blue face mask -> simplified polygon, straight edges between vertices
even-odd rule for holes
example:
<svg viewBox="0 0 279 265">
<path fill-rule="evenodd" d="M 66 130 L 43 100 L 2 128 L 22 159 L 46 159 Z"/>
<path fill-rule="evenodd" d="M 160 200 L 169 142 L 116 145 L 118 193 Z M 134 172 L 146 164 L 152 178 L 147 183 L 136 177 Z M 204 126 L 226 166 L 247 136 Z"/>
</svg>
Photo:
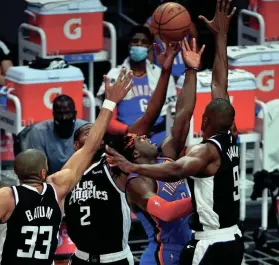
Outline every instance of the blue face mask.
<svg viewBox="0 0 279 265">
<path fill-rule="evenodd" d="M 136 46 L 132 46 L 130 49 L 130 56 L 133 61 L 137 62 L 142 61 L 146 59 L 148 54 L 148 49 L 146 47 Z"/>
</svg>

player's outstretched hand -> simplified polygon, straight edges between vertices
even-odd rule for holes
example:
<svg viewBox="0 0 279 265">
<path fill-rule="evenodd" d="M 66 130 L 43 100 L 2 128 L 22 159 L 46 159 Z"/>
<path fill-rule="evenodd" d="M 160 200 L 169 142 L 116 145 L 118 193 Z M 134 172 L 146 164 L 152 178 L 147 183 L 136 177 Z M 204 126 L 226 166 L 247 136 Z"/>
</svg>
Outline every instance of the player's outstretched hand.
<svg viewBox="0 0 279 265">
<path fill-rule="evenodd" d="M 159 63 L 162 67 L 162 69 L 167 70 L 171 70 L 173 63 L 174 59 L 178 53 L 181 47 L 179 42 L 172 42 L 168 44 L 167 45 L 166 50 L 162 49 L 164 48 L 155 43 L 153 45 L 153 49 L 154 49 L 156 53 L 157 59 Z"/>
<path fill-rule="evenodd" d="M 126 96 L 129 91 L 133 86 L 132 78 L 133 76 L 133 71 L 129 71 L 126 75 L 126 70 L 127 69 L 123 68 L 120 73 L 115 83 L 114 84 L 110 84 L 109 79 L 106 75 L 104 76 L 105 88 L 105 98 L 116 103 L 118 103 Z"/>
<path fill-rule="evenodd" d="M 106 159 L 110 167 L 118 167 L 123 171 L 128 173 L 132 173 L 134 168 L 134 164 L 128 161 L 125 157 L 121 155 L 113 149 L 107 145 L 106 146 Z"/>
<path fill-rule="evenodd" d="M 190 46 L 186 38 L 185 38 L 182 43 L 182 57 L 185 65 L 189 68 L 199 68 L 201 63 L 201 57 L 204 51 L 205 47 L 205 45 L 204 44 L 198 52 L 197 53 L 196 40 L 194 37 L 192 40 L 192 49 Z"/>
<path fill-rule="evenodd" d="M 226 35 L 228 31 L 231 18 L 234 14 L 236 10 L 235 6 L 229 15 L 229 12 L 232 0 L 217 0 L 216 10 L 214 18 L 210 21 L 206 18 L 203 16 L 199 16 L 199 20 L 200 19 L 205 22 L 205 23 L 210 30 L 213 34 L 217 34 Z"/>
</svg>

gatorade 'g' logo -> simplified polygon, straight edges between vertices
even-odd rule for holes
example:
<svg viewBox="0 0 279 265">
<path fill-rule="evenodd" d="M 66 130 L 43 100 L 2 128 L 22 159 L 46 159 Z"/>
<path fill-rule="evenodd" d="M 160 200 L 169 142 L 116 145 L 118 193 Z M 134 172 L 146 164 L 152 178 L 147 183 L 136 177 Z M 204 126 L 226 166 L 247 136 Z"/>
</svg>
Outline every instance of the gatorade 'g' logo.
<svg viewBox="0 0 279 265">
<path fill-rule="evenodd" d="M 43 100 L 45 107 L 51 110 L 52 110 L 53 105 L 53 101 L 52 99 L 56 97 L 58 95 L 62 94 L 62 88 L 58 88 L 60 87 L 56 88 L 52 88 L 46 91 L 44 95 Z"/>
<path fill-rule="evenodd" d="M 68 20 L 64 25 L 64 33 L 65 37 L 71 40 L 75 40 L 81 38 L 82 34 L 81 25 L 81 18 L 75 18 Z"/>
<path fill-rule="evenodd" d="M 257 88 L 262 91 L 264 92 L 268 92 L 273 90 L 274 88 L 274 84 L 275 84 L 274 80 L 275 72 L 274 70 L 266 70 L 259 73 L 259 75 L 257 77 Z"/>
</svg>

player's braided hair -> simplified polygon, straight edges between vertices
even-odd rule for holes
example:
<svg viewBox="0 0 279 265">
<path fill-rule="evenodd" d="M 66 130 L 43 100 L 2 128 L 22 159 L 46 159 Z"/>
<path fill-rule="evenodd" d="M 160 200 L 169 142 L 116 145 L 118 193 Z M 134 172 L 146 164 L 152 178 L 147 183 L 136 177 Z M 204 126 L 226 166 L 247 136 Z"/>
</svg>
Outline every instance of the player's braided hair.
<svg viewBox="0 0 279 265">
<path fill-rule="evenodd" d="M 112 135 L 106 135 L 105 143 L 122 155 L 127 159 L 130 161 L 133 161 L 133 153 L 135 149 L 135 139 L 136 135 L 134 134 L 129 134 L 125 135 L 116 135 L 118 136 Z M 122 172 L 118 167 L 114 167 L 110 170 L 117 176 L 119 176 Z"/>
<path fill-rule="evenodd" d="M 105 140 L 106 144 L 108 145 L 122 155 L 127 159 L 130 161 L 133 161 L 133 153 L 135 149 L 135 137 L 138 135 L 134 134 L 129 134 L 131 133 L 124 135 L 116 135 L 118 136 L 112 135 L 107 135 L 106 139 Z"/>
</svg>

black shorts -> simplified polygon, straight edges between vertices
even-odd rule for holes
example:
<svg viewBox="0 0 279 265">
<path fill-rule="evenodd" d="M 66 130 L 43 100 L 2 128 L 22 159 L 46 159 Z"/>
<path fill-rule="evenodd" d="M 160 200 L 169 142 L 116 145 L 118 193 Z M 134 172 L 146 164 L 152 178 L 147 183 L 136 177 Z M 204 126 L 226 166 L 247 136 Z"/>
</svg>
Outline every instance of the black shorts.
<svg viewBox="0 0 279 265">
<path fill-rule="evenodd" d="M 244 245 L 243 240 L 237 233 L 235 236 L 235 240 L 223 242 L 216 242 L 212 244 L 207 244 L 206 240 L 197 240 L 193 239 L 185 246 L 181 253 L 180 258 L 180 265 L 241 265 L 242 263 L 244 252 Z"/>
<path fill-rule="evenodd" d="M 85 261 L 76 257 L 75 254 L 73 254 L 69 262 L 69 265 L 103 265 L 106 263 L 94 263 L 87 261 Z M 135 263 L 129 258 L 127 258 L 119 261 L 108 263 L 105 264 L 114 265 L 131 265 Z"/>
</svg>

